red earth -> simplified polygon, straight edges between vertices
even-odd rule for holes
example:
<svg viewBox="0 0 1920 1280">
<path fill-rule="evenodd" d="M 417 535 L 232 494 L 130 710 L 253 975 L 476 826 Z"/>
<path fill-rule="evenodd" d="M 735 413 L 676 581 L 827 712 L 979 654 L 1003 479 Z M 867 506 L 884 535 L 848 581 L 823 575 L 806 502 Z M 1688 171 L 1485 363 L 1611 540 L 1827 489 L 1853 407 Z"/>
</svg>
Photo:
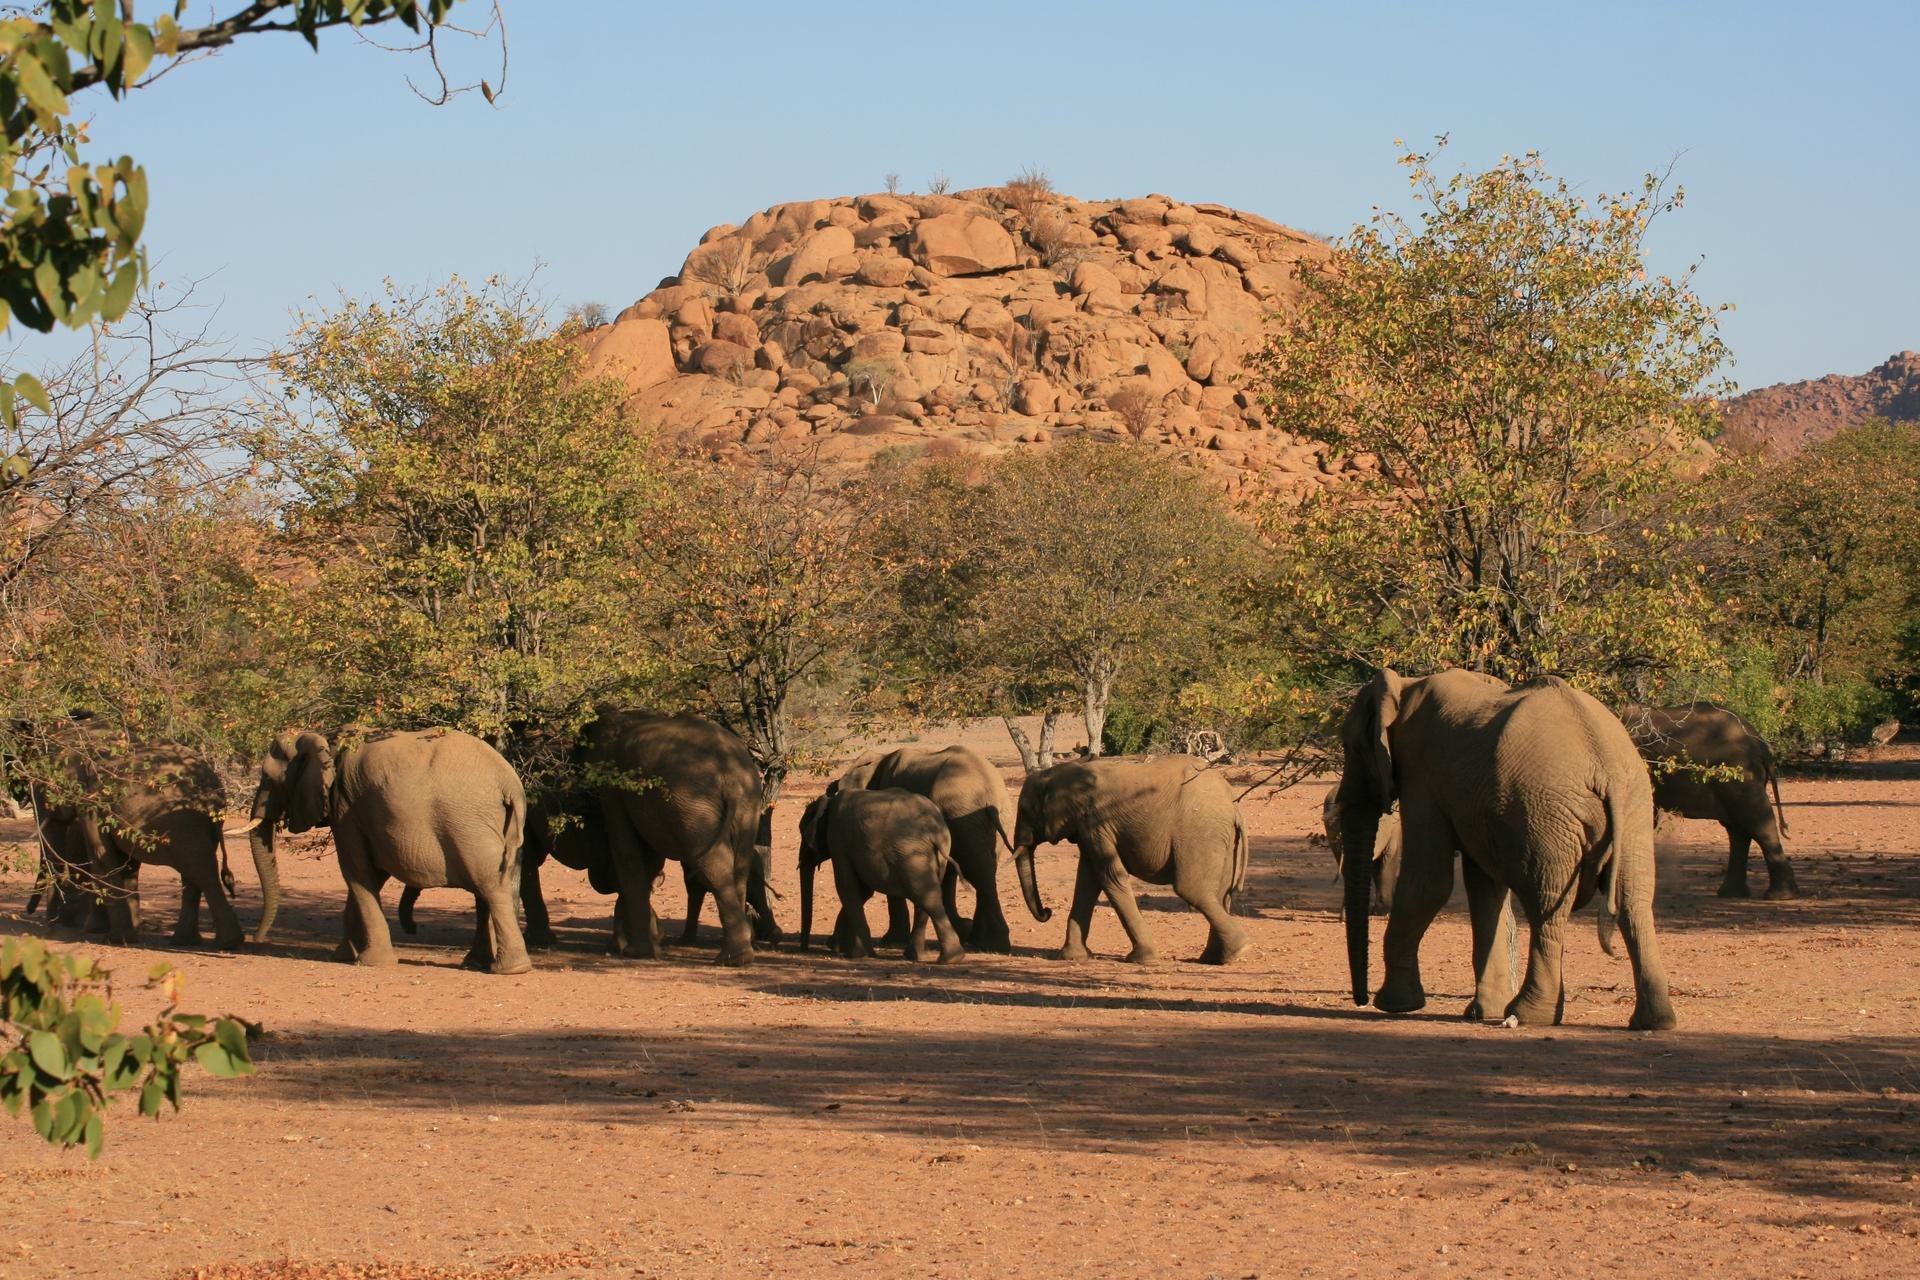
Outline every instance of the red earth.
<svg viewBox="0 0 1920 1280">
<path fill-rule="evenodd" d="M 1233 967 L 1129 967 L 1119 923 L 1104 904 L 1094 922 L 1094 962 L 1053 961 L 1065 922 L 1034 923 L 1002 870 L 1017 953 L 942 968 L 890 958 L 853 962 L 783 947 L 741 971 L 714 966 L 715 928 L 657 964 L 606 956 L 610 902 L 550 863 L 546 884 L 562 946 L 518 979 L 460 971 L 472 905 L 449 892 L 427 894 L 398 969 L 330 964 L 344 893 L 325 839 L 287 843 L 283 918 L 268 946 L 232 956 L 161 948 L 174 903 L 170 872 L 147 873 L 147 949 L 105 949 L 66 939 L 119 971 L 131 1020 L 156 1004 L 136 978 L 164 958 L 186 974 L 184 1007 L 261 1021 L 257 1076 L 226 1084 L 192 1073 L 185 1111 L 150 1123 L 117 1108 L 99 1162 L 44 1147 L 19 1120 L 0 1128 L 0 1277 L 193 1277 L 205 1280 L 467 1280 L 604 1276 L 1546 1276 L 1625 1270 L 1637 1276 L 1915 1276 L 1920 1258 L 1920 751 L 1897 747 L 1835 773 L 1787 778 L 1783 790 L 1803 899 L 1785 903 L 1714 898 L 1725 849 L 1718 826 L 1679 820 L 1662 835 L 1658 913 L 1681 1029 L 1629 1034 L 1630 974 L 1582 928 L 1569 943 L 1567 1025 L 1545 1031 L 1466 1024 L 1457 1018 L 1472 986 L 1460 895 L 1426 940 L 1427 1011 L 1398 1019 L 1350 1004 L 1329 852 L 1314 838 L 1325 781 L 1245 799 L 1254 860 L 1244 906 L 1257 948 Z M 775 847 L 784 926 L 796 926 L 794 820 L 821 780 L 798 779 L 781 802 Z M 1169 953 L 1196 956 L 1205 925 L 1166 890 L 1141 900 Z M 1064 908 L 1074 872 L 1069 849 L 1042 850 L 1043 895 Z M 0 933 L 42 933 L 22 915 L 28 879 L 13 858 Z M 259 910 L 236 837 L 244 920 Z M 678 876 L 660 892 L 664 916 L 680 914 Z M 1018 777 L 1003 738 L 983 744 Z"/>
</svg>

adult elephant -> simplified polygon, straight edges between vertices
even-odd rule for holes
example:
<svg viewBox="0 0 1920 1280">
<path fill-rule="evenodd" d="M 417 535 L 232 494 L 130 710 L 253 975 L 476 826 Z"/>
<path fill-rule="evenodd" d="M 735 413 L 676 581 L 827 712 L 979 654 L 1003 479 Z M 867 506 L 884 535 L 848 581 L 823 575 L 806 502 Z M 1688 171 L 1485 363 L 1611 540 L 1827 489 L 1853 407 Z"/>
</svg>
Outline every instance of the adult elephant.
<svg viewBox="0 0 1920 1280">
<path fill-rule="evenodd" d="M 1747 874 L 1751 845 L 1758 841 L 1769 873 L 1768 899 L 1791 899 L 1798 895 L 1797 879 L 1781 842 L 1788 829 L 1779 799 L 1777 762 L 1767 742 L 1733 711 L 1708 701 L 1654 708 L 1630 707 L 1623 715 L 1638 749 L 1651 768 L 1655 808 L 1691 818 L 1711 819 L 1723 826 L 1729 841 L 1729 858 L 1718 896 L 1744 898 L 1750 896 Z M 1707 774 L 1692 766 L 1706 766 L 1714 769 Z"/>
<path fill-rule="evenodd" d="M 736 966 L 751 963 L 753 933 L 747 911 L 749 884 L 755 866 L 755 839 L 762 811 L 760 774 L 745 743 L 723 727 L 696 715 L 604 708 L 582 731 L 575 755 L 605 826 L 605 848 L 618 890 L 614 946 L 622 955 L 656 959 L 661 953 L 660 925 L 651 905 L 651 888 L 670 858 L 692 869 L 713 894 L 723 933 L 719 962 Z"/>
<path fill-rule="evenodd" d="M 225 861 L 221 817 L 226 807 L 224 784 L 212 763 L 196 752 L 174 745 L 126 747 L 101 731 L 77 724 L 52 734 L 54 761 L 30 790 L 45 857 L 54 875 L 82 879 L 56 898 L 58 918 L 68 922 L 98 901 L 105 906 L 105 932 L 110 943 L 135 942 L 139 924 L 138 872 L 141 864 L 171 867 L 181 876 L 181 909 L 171 941 L 180 946 L 200 945 L 199 906 L 203 897 L 213 918 L 215 947 L 236 950 L 246 938 L 230 899 L 234 883 Z M 255 860 L 265 903 L 256 939 L 264 937 L 277 910 L 279 890 L 276 866 L 270 857 Z"/>
<path fill-rule="evenodd" d="M 937 748 L 909 744 L 854 763 L 835 784 L 838 791 L 900 789 L 930 798 L 941 811 L 950 830 L 952 863 L 975 891 L 976 905 L 970 928 L 962 929 L 970 950 L 1003 953 L 1011 949 L 1010 934 L 997 891 L 997 868 L 1001 849 L 1013 850 L 1012 821 L 1014 810 L 1000 771 L 978 753 L 959 745 Z M 956 924 L 960 923 L 950 881 L 945 908 Z"/>
<path fill-rule="evenodd" d="M 453 729 L 381 733 L 335 756 L 325 738 L 316 733 L 285 733 L 268 748 L 253 803 L 255 845 L 270 850 L 276 825 L 297 832 L 328 823 L 348 895 L 343 938 L 334 958 L 388 966 L 397 962 L 378 894 L 389 877 L 416 888 L 451 886 L 473 894 L 476 905 L 476 936 L 463 964 L 508 976 L 532 968 L 513 907 L 528 803 L 518 776 L 501 755 L 479 739 Z"/>
<path fill-rule="evenodd" d="M 1066 840 L 1077 845 L 1080 853 L 1072 908 L 1059 959 L 1087 958 L 1087 936 L 1098 895 L 1104 890 L 1134 945 L 1128 960 L 1148 964 L 1158 960 L 1157 949 L 1146 933 L 1127 876 L 1169 886 L 1207 919 L 1211 931 L 1200 961 L 1225 965 L 1248 947 L 1246 931 L 1231 915 L 1233 899 L 1243 884 L 1248 862 L 1248 846 L 1240 810 L 1223 775 L 1192 755 L 1153 757 L 1096 757 L 1064 762 L 1028 776 L 1021 792 L 1013 840 L 1015 865 L 1029 910 L 1043 924 L 1052 914 L 1041 902 L 1033 869 L 1036 845 Z"/>
<path fill-rule="evenodd" d="M 1400 807 L 1403 864 L 1390 906 L 1385 945 L 1386 977 L 1373 1002 L 1388 1012 L 1409 1012 L 1425 1005 L 1418 960 L 1419 941 L 1452 892 L 1454 852 L 1462 853 L 1472 924 L 1476 994 L 1465 1013 L 1477 1019 L 1499 1010 L 1521 1024 L 1559 1023 L 1564 1013 L 1562 943 L 1568 916 L 1604 885 L 1610 914 L 1620 922 L 1634 971 L 1636 1000 L 1630 1028 L 1666 1029 L 1676 1025 L 1654 926 L 1653 800 L 1648 773 L 1623 725 L 1597 701 L 1557 679 L 1545 678 L 1514 688 L 1487 676 L 1454 669 L 1414 680 L 1382 668 L 1354 699 L 1342 725 L 1345 766 L 1339 794 L 1348 957 L 1355 1004 L 1368 1003 L 1368 869 L 1379 823 L 1396 800 Z M 1525 982 L 1513 999 L 1505 949 L 1495 945 L 1509 888 L 1525 912 L 1532 931 Z"/>
</svg>

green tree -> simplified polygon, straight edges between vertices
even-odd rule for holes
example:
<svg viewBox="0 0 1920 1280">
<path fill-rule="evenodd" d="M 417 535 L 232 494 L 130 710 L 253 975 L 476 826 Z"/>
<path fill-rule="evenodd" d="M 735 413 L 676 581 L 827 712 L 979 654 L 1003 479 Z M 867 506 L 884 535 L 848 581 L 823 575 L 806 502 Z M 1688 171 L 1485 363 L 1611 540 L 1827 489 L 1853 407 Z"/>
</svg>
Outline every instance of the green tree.
<svg viewBox="0 0 1920 1280">
<path fill-rule="evenodd" d="M 835 476 L 822 467 L 816 451 L 805 451 L 747 468 L 683 458 L 644 545 L 654 618 L 692 693 L 743 734 L 762 768 L 766 804 L 776 801 L 785 777 L 816 743 L 818 726 L 796 716 L 797 697 L 826 683 L 872 628 L 886 583 L 873 559 L 871 538 L 888 496 L 884 488 L 857 477 Z"/>
<path fill-rule="evenodd" d="M 291 397 L 285 421 L 260 444 L 277 477 L 291 485 L 290 534 L 304 567 L 278 566 L 265 578 L 259 625 L 286 643 L 289 678 L 313 682 L 305 700 L 318 715 L 381 727 L 457 726 L 499 745 L 537 784 L 561 766 L 558 747 L 600 699 L 626 697 L 652 686 L 660 665 L 636 631 L 637 547 L 662 493 L 651 445 L 622 418 L 623 386 L 588 376 L 574 329 L 548 330 L 542 304 L 522 287 L 494 281 L 475 291 L 457 279 L 436 289 L 343 303 L 335 312 L 305 318 L 276 364 Z"/>
<path fill-rule="evenodd" d="M 1384 212 L 1351 233 L 1326 263 L 1301 266 L 1301 305 L 1254 362 L 1256 384 L 1278 425 L 1362 461 L 1362 477 L 1298 506 L 1269 511 L 1266 525 L 1281 555 L 1271 611 L 1305 661 L 1328 655 L 1428 669 L 1450 663 L 1514 679 L 1555 671 L 1620 694 L 1648 672 L 1701 660 L 1707 602 L 1697 575 L 1682 557 L 1683 531 L 1639 525 L 1645 500 L 1679 467 L 1695 464 L 1713 420 L 1707 394 L 1725 353 L 1716 331 L 1718 311 L 1693 295 L 1690 272 L 1677 278 L 1647 273 L 1642 242 L 1654 218 L 1678 207 L 1683 194 L 1650 175 L 1639 191 L 1585 201 L 1529 154 L 1474 175 L 1437 176 L 1432 153 L 1405 154 L 1418 221 Z M 1634 528 L 1634 559 L 1623 558 L 1622 530 Z"/>
<path fill-rule="evenodd" d="M 957 469 L 931 469 L 889 522 L 889 544 L 899 584 L 894 660 L 917 700 L 945 713 L 1001 713 L 1028 768 L 1043 767 L 1047 744 L 1035 751 L 1011 717 L 1039 712 L 1045 725 L 1070 705 L 1085 718 L 1090 751 L 1103 751 L 1107 718 L 1117 685 L 1131 676 L 1144 688 L 1199 655 L 1212 653 L 1232 632 L 1235 589 L 1248 571 L 1252 535 L 1201 475 L 1160 451 L 1134 445 L 1074 441 L 1046 451 L 1021 453 L 995 466 L 978 485 Z"/>
</svg>

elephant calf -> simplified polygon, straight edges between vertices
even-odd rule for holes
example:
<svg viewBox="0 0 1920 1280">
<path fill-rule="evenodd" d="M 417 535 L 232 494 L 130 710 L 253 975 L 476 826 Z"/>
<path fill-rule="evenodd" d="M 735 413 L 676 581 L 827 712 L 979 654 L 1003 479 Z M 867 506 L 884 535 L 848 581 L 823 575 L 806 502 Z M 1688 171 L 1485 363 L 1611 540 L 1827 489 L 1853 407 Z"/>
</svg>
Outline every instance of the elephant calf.
<svg viewBox="0 0 1920 1280">
<path fill-rule="evenodd" d="M 1729 839 L 1729 858 L 1718 896 L 1749 898 L 1747 872 L 1752 843 L 1759 842 L 1769 873 L 1768 899 L 1790 899 L 1798 896 L 1797 879 L 1780 842 L 1787 829 L 1780 803 L 1775 759 L 1767 743 L 1737 713 L 1712 703 L 1698 702 L 1677 706 L 1629 709 L 1623 717 L 1640 752 L 1652 769 L 1655 807 L 1662 811 L 1720 822 Z M 1732 767 L 1738 777 L 1706 777 L 1688 765 Z"/>
<path fill-rule="evenodd" d="M 946 818 L 939 806 L 926 797 L 900 789 L 842 791 L 834 789 L 810 802 L 801 819 L 800 869 L 802 900 L 801 949 L 810 946 L 814 876 L 820 864 L 831 859 L 841 907 L 834 931 L 834 946 L 851 959 L 872 955 L 872 938 L 865 916 L 866 903 L 876 891 L 913 903 L 914 918 L 904 951 L 909 960 L 919 960 L 924 953 L 927 922 L 931 920 L 940 943 L 939 963 L 950 963 L 964 956 L 963 946 L 945 905 L 955 873 Z"/>
<path fill-rule="evenodd" d="M 1018 801 L 1013 853 L 1024 896 L 1034 918 L 1045 923 L 1052 914 L 1040 901 L 1032 863 L 1037 843 L 1074 842 L 1080 851 L 1075 893 L 1060 959 L 1085 959 L 1092 911 L 1103 888 L 1134 945 L 1128 960 L 1149 964 L 1159 957 L 1143 926 L 1128 880 L 1129 874 L 1149 883 L 1167 885 L 1207 918 L 1211 933 L 1199 960 L 1224 965 L 1243 953 L 1249 944 L 1245 929 L 1231 918 L 1233 897 L 1242 887 L 1248 864 L 1248 846 L 1240 809 L 1224 777 L 1195 756 L 1171 755 L 1160 757 L 1096 757 L 1062 763 L 1028 776 Z"/>
</svg>

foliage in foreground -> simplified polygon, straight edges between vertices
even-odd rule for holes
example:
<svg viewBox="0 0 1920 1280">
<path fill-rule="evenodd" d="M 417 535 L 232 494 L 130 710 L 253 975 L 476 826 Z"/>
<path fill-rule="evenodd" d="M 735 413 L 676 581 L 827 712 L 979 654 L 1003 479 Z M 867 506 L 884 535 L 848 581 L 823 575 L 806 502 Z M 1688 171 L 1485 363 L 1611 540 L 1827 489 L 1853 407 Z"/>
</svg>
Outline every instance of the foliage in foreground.
<svg viewBox="0 0 1920 1280">
<path fill-rule="evenodd" d="M 35 937 L 13 937 L 0 944 L 0 1012 L 9 1044 L 0 1059 L 0 1102 L 13 1117 L 25 1113 L 42 1139 L 62 1148 L 84 1145 L 90 1158 L 99 1156 L 103 1143 L 103 1113 L 118 1095 L 136 1094 L 139 1114 L 156 1118 L 163 1104 L 180 1109 L 182 1072 L 189 1059 L 217 1078 L 228 1079 L 253 1072 L 244 1023 L 232 1018 L 210 1018 L 177 1012 L 181 976 L 166 963 L 154 966 L 147 980 L 163 992 L 167 1003 L 152 1023 L 133 1036 L 118 1032 L 122 1011 L 112 998 L 109 974 L 87 957 L 53 952 Z"/>
</svg>

